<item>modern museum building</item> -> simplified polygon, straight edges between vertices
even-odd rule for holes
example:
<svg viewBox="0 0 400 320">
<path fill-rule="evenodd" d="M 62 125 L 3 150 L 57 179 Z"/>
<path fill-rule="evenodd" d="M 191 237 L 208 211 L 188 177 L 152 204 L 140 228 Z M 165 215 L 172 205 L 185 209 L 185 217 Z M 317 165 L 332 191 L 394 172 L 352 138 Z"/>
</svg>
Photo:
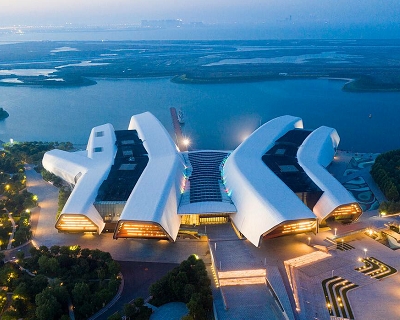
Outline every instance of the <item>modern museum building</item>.
<svg viewBox="0 0 400 320">
<path fill-rule="evenodd" d="M 46 153 L 43 159 L 43 165 L 45 169 L 60 177 L 72 187 L 72 192 L 54 226 L 61 232 L 113 232 L 114 238 L 150 238 L 176 240 L 180 232 L 204 224 L 231 223 L 238 235 L 245 237 L 256 246 L 260 246 L 263 239 L 305 232 L 318 232 L 319 226 L 327 225 L 332 220 L 347 223 L 357 220 L 362 213 L 361 207 L 354 198 L 327 170 L 335 155 L 340 138 L 335 129 L 323 126 L 313 130 L 304 130 L 302 118 L 285 115 L 274 119 L 262 125 L 233 151 L 210 150 L 188 151 L 181 152 L 163 125 L 149 112 L 132 116 L 127 130 L 115 130 L 110 123 L 92 128 L 86 150 L 70 152 L 55 149 Z"/>
</svg>

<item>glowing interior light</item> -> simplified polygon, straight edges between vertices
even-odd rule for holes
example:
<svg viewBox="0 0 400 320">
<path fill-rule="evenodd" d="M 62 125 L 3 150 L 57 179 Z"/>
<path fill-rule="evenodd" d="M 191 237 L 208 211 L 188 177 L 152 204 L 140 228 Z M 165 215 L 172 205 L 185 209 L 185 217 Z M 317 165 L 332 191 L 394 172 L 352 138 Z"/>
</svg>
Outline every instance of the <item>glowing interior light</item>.
<svg viewBox="0 0 400 320">
<path fill-rule="evenodd" d="M 244 285 L 261 284 L 265 284 L 266 280 L 266 269 L 251 269 L 249 270 L 240 270 L 232 271 L 218 272 L 218 275 L 220 286 L 231 286 Z"/>
<path fill-rule="evenodd" d="M 132 221 L 128 221 L 119 223 L 118 229 L 116 233 L 116 238 L 158 238 L 167 239 L 167 236 L 160 226 L 154 224 L 148 223 L 144 223 Z"/>
<path fill-rule="evenodd" d="M 61 231 L 78 232 L 97 232 L 97 227 L 90 219 L 85 216 L 81 215 L 67 215 L 63 214 L 57 223 L 56 228 Z"/>
</svg>

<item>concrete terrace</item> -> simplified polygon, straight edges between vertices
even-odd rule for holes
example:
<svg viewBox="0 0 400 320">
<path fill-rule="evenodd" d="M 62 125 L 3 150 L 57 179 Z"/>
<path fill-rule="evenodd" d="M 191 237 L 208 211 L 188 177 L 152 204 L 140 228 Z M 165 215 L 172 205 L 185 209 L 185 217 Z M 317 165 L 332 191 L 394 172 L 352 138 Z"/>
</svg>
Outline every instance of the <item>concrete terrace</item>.
<svg viewBox="0 0 400 320">
<path fill-rule="evenodd" d="M 286 247 L 287 243 L 285 240 L 283 246 L 279 245 L 276 239 L 269 240 L 270 245 L 259 248 L 254 247 L 248 240 L 240 240 L 228 223 L 223 225 L 207 226 L 207 235 L 209 239 L 210 246 L 215 262 L 215 266 L 218 272 L 222 273 L 231 273 L 237 275 L 236 279 L 237 285 L 223 285 L 219 288 L 214 290 L 214 295 L 217 297 L 216 302 L 218 319 L 286 319 L 274 297 L 268 289 L 265 283 L 265 273 L 270 269 L 284 271 L 282 257 L 294 257 L 300 252 L 306 253 L 314 251 L 302 242 L 298 243 L 301 238 L 295 240 L 290 248 Z M 264 270 L 264 278 L 262 283 L 248 284 L 249 279 L 242 279 L 248 277 L 254 279 L 255 273 L 260 274 Z M 283 291 L 287 295 L 287 287 L 284 282 L 280 282 L 278 278 L 274 283 L 274 290 L 280 293 Z M 292 314 L 292 309 L 286 311 L 286 314 Z M 287 308 L 288 304 L 282 304 Z M 278 246 L 273 246 L 274 242 Z M 240 271 L 245 273 L 240 275 Z M 242 284 L 243 280 L 247 284 Z M 293 316 L 288 318 L 293 319 Z"/>
<path fill-rule="evenodd" d="M 395 293 L 395 289 L 400 283 L 400 277 L 399 273 L 380 280 L 374 279 L 355 270 L 355 268 L 364 265 L 357 260 L 365 255 L 364 249 L 367 248 L 367 255 L 376 257 L 382 261 L 397 269 L 400 267 L 400 262 L 398 252 L 392 250 L 363 234 L 358 234 L 346 238 L 346 242 L 352 245 L 354 249 L 344 251 L 336 250 L 329 251 L 331 257 L 296 269 L 296 277 L 298 292 L 301 303 L 300 319 L 310 319 L 310 314 L 320 319 L 330 319 L 327 309 L 322 286 L 322 281 L 333 276 L 337 276 L 355 283 L 358 287 L 348 292 L 348 296 L 355 319 L 385 319 L 389 320 L 400 319 L 400 312 L 395 304 L 398 303 L 399 294 Z"/>
</svg>

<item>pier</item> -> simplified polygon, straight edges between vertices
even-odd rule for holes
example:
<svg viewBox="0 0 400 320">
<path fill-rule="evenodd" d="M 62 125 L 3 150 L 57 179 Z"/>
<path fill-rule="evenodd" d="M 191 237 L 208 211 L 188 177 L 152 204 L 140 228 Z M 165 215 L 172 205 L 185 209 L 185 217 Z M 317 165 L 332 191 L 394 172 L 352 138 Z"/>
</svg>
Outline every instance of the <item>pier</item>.
<svg viewBox="0 0 400 320">
<path fill-rule="evenodd" d="M 184 143 L 184 138 L 182 134 L 181 126 L 178 120 L 178 117 L 176 109 L 177 108 L 171 107 L 170 110 L 173 126 L 175 134 L 176 142 L 177 145 L 180 151 L 183 152 L 188 150 L 188 146 Z"/>
</svg>

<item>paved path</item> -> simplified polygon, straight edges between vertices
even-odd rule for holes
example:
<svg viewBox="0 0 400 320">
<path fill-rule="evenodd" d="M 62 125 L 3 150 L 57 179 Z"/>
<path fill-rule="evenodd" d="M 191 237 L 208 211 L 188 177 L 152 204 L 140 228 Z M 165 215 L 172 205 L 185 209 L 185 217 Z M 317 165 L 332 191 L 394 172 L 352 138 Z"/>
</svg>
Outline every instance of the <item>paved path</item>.
<svg viewBox="0 0 400 320">
<path fill-rule="evenodd" d="M 186 303 L 178 302 L 173 302 L 164 305 L 160 307 L 150 316 L 150 320 L 176 320 L 180 319 L 187 314 L 188 314 L 188 310 L 185 304 Z"/>
<path fill-rule="evenodd" d="M 10 235 L 9 240 L 7 247 L 7 250 L 11 249 L 12 247 L 14 236 L 16 229 L 16 224 L 13 218 L 11 213 L 5 208 L 6 211 L 8 215 L 10 222 L 11 220 L 12 227 L 12 231 Z"/>
<path fill-rule="evenodd" d="M 273 297 L 266 287 L 265 283 L 222 286 L 219 290 L 214 290 L 214 300 L 219 320 L 252 319 L 285 319 Z M 253 245 L 246 240 L 239 240 L 229 223 L 221 225 L 213 225 L 207 226 L 207 232 L 210 242 L 210 246 L 219 272 L 224 272 L 250 270 L 261 270 L 265 268 L 263 261 L 258 259 L 252 252 Z"/>
<path fill-rule="evenodd" d="M 137 298 L 141 297 L 145 299 L 149 296 L 149 289 L 150 285 L 161 278 L 179 264 L 172 263 L 157 263 L 141 262 L 119 261 L 121 267 L 121 271 L 124 277 L 124 287 L 121 293 L 121 295 L 118 301 L 101 315 L 102 316 L 96 319 L 105 319 L 118 311 L 123 310 L 124 305 L 132 301 Z"/>
</svg>

